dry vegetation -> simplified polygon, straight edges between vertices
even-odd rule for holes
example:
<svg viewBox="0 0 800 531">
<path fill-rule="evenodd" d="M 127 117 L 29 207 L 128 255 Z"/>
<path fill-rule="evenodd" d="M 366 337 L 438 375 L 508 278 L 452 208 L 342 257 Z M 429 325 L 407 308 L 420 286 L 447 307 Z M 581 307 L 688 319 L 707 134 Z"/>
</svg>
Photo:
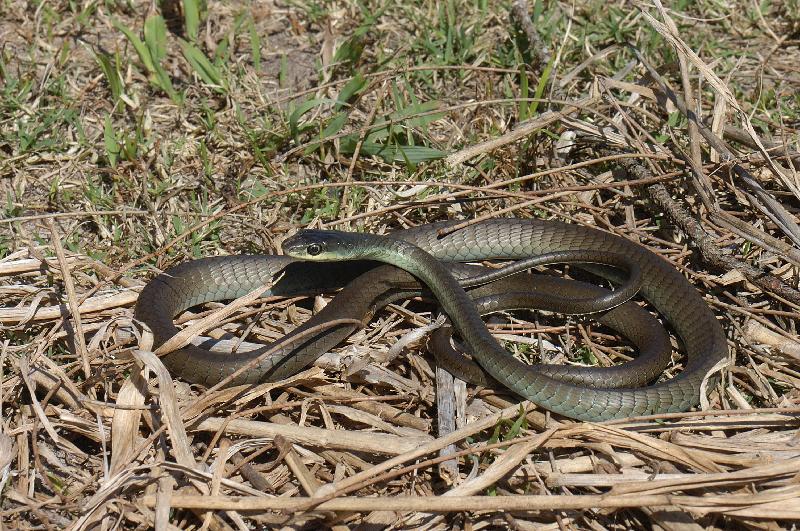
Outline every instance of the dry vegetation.
<svg viewBox="0 0 800 531">
<path fill-rule="evenodd" d="M 249 529 L 258 527 L 600 529 L 784 529 L 800 518 L 800 343 L 797 339 L 800 193 L 798 131 L 800 124 L 800 3 L 702 0 L 669 6 L 631 2 L 541 2 L 505 4 L 460 0 L 441 2 L 185 2 L 0 0 L 0 301 L 0 519 L 10 529 L 74 528 Z M 435 309 L 414 303 L 392 306 L 340 347 L 288 381 L 210 391 L 172 378 L 153 354 L 140 349 L 131 309 L 144 282 L 172 264 L 202 256 L 275 251 L 283 237 L 308 224 L 380 233 L 440 219 L 473 220 L 500 216 L 537 217 L 592 225 L 639 242 L 674 263 L 703 294 L 725 328 L 732 357 L 701 411 L 589 424 L 557 418 L 499 390 L 450 384 L 457 422 L 451 428 L 437 418 L 437 394 L 445 393 L 446 374 L 437 370 L 418 329 L 436 319 Z M 618 363 L 631 353 L 625 342 L 588 319 L 527 313 L 492 320 L 491 328 L 519 355 L 569 363 Z M 211 337 L 227 332 L 261 343 L 277 339 L 311 313 L 306 302 L 258 300 L 211 328 Z M 666 378 L 682 369 L 678 345 Z"/>
</svg>

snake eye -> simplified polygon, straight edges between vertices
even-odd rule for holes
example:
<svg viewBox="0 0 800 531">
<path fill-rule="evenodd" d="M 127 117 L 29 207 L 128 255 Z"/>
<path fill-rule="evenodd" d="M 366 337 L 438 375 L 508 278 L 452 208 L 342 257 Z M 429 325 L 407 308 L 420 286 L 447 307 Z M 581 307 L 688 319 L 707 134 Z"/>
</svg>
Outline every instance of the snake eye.
<svg viewBox="0 0 800 531">
<path fill-rule="evenodd" d="M 316 243 L 311 243 L 307 248 L 307 253 L 311 256 L 315 256 L 319 255 L 322 251 L 322 248 L 320 244 Z"/>
</svg>

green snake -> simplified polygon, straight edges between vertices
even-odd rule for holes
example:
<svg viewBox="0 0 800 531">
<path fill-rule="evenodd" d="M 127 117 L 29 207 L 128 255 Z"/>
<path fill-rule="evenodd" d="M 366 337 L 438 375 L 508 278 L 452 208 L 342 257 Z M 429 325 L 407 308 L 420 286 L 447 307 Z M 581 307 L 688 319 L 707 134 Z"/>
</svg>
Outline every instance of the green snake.
<svg viewBox="0 0 800 531">
<path fill-rule="evenodd" d="M 722 328 L 694 288 L 664 260 L 633 242 L 594 229 L 550 221 L 502 219 L 480 223 L 440 236 L 453 223 L 431 224 L 391 234 L 392 239 L 349 233 L 303 233 L 287 243 L 286 249 L 302 254 L 313 244 L 327 246 L 332 241 L 344 243 L 333 259 L 393 260 L 426 283 L 451 318 L 474 358 L 493 377 L 517 393 L 553 411 L 576 419 L 597 420 L 688 409 L 698 403 L 700 385 L 707 372 L 728 355 Z M 625 256 L 640 268 L 642 279 L 641 294 L 667 319 L 683 342 L 688 357 L 685 370 L 678 377 L 646 388 L 611 388 L 616 383 L 601 379 L 601 388 L 589 389 L 573 377 L 576 367 L 561 368 L 547 373 L 540 367 L 527 366 L 509 356 L 488 333 L 470 299 L 437 260 L 468 261 L 492 258 L 523 259 L 536 255 L 584 250 Z M 180 265 L 155 278 L 143 289 L 134 316 L 151 327 L 158 345 L 178 332 L 171 319 L 184 309 L 204 302 L 235 298 L 270 282 L 279 271 L 284 275 L 265 295 L 298 295 L 338 288 L 354 277 L 371 275 L 358 290 L 342 291 L 348 302 L 358 302 L 366 321 L 377 307 L 420 290 L 400 289 L 380 282 L 392 271 L 367 262 L 320 264 L 279 256 L 240 256 L 203 259 Z M 239 383 L 286 378 L 355 331 L 356 325 L 340 325 L 311 336 L 289 334 L 282 342 L 280 351 L 233 381 Z M 261 353 L 264 349 L 225 357 L 191 345 L 166 356 L 164 360 L 170 370 L 196 383 L 211 384 L 219 381 Z M 416 263 L 405 261 L 411 255 L 420 258 Z M 376 288 L 363 294 L 367 282 Z M 311 319 L 330 319 L 321 313 Z M 408 275 L 401 282 L 409 283 Z"/>
</svg>

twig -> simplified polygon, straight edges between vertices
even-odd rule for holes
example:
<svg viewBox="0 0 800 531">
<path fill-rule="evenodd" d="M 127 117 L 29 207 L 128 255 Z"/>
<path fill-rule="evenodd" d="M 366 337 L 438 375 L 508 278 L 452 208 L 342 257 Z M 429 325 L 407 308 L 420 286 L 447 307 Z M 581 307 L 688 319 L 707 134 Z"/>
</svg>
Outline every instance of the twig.
<svg viewBox="0 0 800 531">
<path fill-rule="evenodd" d="M 779 157 L 785 158 L 796 169 L 800 169 L 800 152 L 791 149 L 783 143 L 762 139 L 760 141 L 769 152 L 773 152 Z M 758 149 L 758 144 L 753 140 L 751 135 L 746 131 L 731 125 L 726 124 L 723 131 L 723 135 L 730 140 L 740 143 L 752 149 Z"/>
<path fill-rule="evenodd" d="M 779 518 L 800 518 L 800 510 L 788 503 L 800 495 L 800 486 L 792 486 L 781 489 L 772 489 L 756 494 L 747 493 L 712 496 L 644 495 L 572 495 L 435 497 L 425 496 L 399 497 L 352 497 L 329 500 L 318 505 L 315 509 L 326 511 L 367 511 L 382 510 L 439 512 L 520 511 L 532 512 L 537 511 L 596 509 L 653 506 L 674 506 L 709 513 L 733 513 L 737 515 Z M 172 495 L 172 507 L 244 511 L 263 511 L 270 510 L 290 512 L 302 511 L 310 499 L 305 498 Z M 143 504 L 153 507 L 156 498 L 151 495 L 142 497 Z"/>
<path fill-rule="evenodd" d="M 520 192 L 505 192 L 496 196 L 502 196 L 527 199 L 531 197 L 549 196 L 547 200 L 557 197 L 561 197 L 575 192 L 621 188 L 627 186 L 643 185 L 655 182 L 667 182 L 675 179 L 684 173 L 677 171 L 651 177 L 645 180 L 632 180 L 624 183 L 614 182 L 583 185 L 571 185 Z M 413 201 L 389 206 L 323 224 L 322 228 L 327 228 L 359 219 L 378 216 L 391 212 L 421 205 L 433 206 L 438 201 L 449 203 L 468 200 L 469 191 L 459 186 L 453 188 L 465 190 L 461 192 L 448 193 L 430 197 L 420 202 Z M 547 170 L 507 181 L 503 184 L 514 184 L 536 178 L 544 174 L 551 174 L 565 172 L 585 166 L 590 164 L 580 163 L 559 168 Z M 495 194 L 495 189 L 500 183 L 496 183 L 483 187 L 475 187 L 477 192 Z M 531 201 L 523 206 L 545 202 L 540 199 Z M 436 184 L 442 187 L 453 187 L 449 184 Z M 592 161 L 592 164 L 600 162 L 603 158 Z M 621 157 L 607 157 L 610 161 Z M 518 205 L 511 209 L 524 208 Z"/>
<path fill-rule="evenodd" d="M 757 145 L 760 152 L 764 156 L 768 166 L 774 174 L 796 197 L 800 198 L 800 183 L 795 176 L 786 175 L 774 162 L 766 149 L 761 143 L 748 115 L 741 107 L 729 88 L 699 56 L 683 41 L 667 27 L 658 21 L 648 12 L 639 6 L 643 17 L 651 26 L 675 48 L 677 53 L 684 56 L 695 65 L 707 81 L 714 89 L 739 115 L 746 129 L 750 134 L 752 139 Z M 639 56 L 639 52 L 635 49 L 635 53 Z M 651 66 L 645 65 L 650 70 Z"/>
<path fill-rule="evenodd" d="M 319 488 L 320 484 L 308 468 L 302 461 L 299 455 L 294 449 L 292 444 L 281 435 L 276 435 L 274 439 L 275 446 L 280 450 L 284 461 L 297 478 L 306 494 L 310 496 Z"/>
<path fill-rule="evenodd" d="M 674 223 L 680 227 L 687 235 L 690 241 L 699 251 L 703 259 L 711 265 L 724 271 L 736 270 L 742 273 L 749 282 L 767 291 L 776 293 L 795 303 L 800 305 L 800 292 L 785 283 L 780 279 L 764 271 L 723 252 L 715 243 L 713 238 L 703 228 L 684 208 L 674 201 L 665 187 L 660 184 L 654 184 L 646 187 L 647 192 L 654 204 L 658 213 L 666 213 Z M 642 165 L 628 159 L 618 162 L 629 174 L 639 179 L 649 176 L 649 170 Z"/>
<path fill-rule="evenodd" d="M 66 218 L 86 217 L 100 215 L 129 216 L 152 216 L 151 212 L 140 210 L 102 210 L 100 211 L 59 212 L 54 213 L 40 214 L 12 217 L 0 219 L 0 223 L 9 224 L 30 221 L 59 219 Z"/>
<path fill-rule="evenodd" d="M 17 324 L 46 321 L 60 318 L 63 310 L 57 306 L 38 306 L 34 304 L 27 308 L 0 308 L 0 323 Z M 134 303 L 138 298 L 138 292 L 126 290 L 121 292 L 93 297 L 82 302 L 74 315 L 81 315 L 95 313 L 109 309 L 123 307 Z"/>
<path fill-rule="evenodd" d="M 528 5 L 526 0 L 514 0 L 511 5 L 509 16 L 509 20 L 518 32 L 517 41 L 518 47 L 523 56 L 532 59 L 531 67 L 537 75 L 541 75 L 542 71 L 549 61 L 549 49 L 539 35 L 528 13 Z"/>
<path fill-rule="evenodd" d="M 444 447 L 492 426 L 501 419 L 513 416 L 522 409 L 526 409 L 533 406 L 528 401 L 512 406 L 480 420 L 469 424 L 446 437 L 440 438 L 384 462 L 368 470 L 337 482 L 326 484 L 317 491 L 315 503 L 338 496 L 341 492 L 367 481 L 371 478 L 405 462 L 439 450 Z"/>
<path fill-rule="evenodd" d="M 439 365 L 435 368 L 436 378 L 435 383 L 436 393 L 438 437 L 445 437 L 456 430 L 456 404 L 457 396 L 455 390 L 456 378 Z M 454 459 L 449 459 L 439 464 L 439 475 L 449 484 L 454 484 L 459 481 L 459 472 L 458 461 Z M 440 450 L 440 457 L 449 456 L 456 452 L 456 447 L 454 443 L 448 445 Z"/>
<path fill-rule="evenodd" d="M 752 193 L 755 205 L 780 227 L 783 232 L 797 245 L 800 245 L 800 228 L 794 220 L 793 216 L 787 211 L 783 205 L 773 198 L 749 172 L 738 163 L 738 159 L 720 139 L 702 123 L 692 110 L 688 109 L 682 98 L 669 88 L 666 82 L 638 50 L 633 49 L 640 61 L 647 69 L 661 90 L 689 120 L 696 123 L 700 134 L 704 137 L 711 147 L 719 153 L 723 160 L 730 164 L 733 172 Z"/>
<path fill-rule="evenodd" d="M 91 375 L 90 361 L 82 326 L 81 314 L 70 269 L 61 242 L 60 235 L 51 217 L 47 218 L 46 223 L 51 234 L 53 248 L 58 259 L 59 265 L 67 296 L 69 308 L 72 315 L 74 328 L 73 331 L 73 344 L 76 351 L 82 361 L 84 373 L 88 379 Z"/>
<path fill-rule="evenodd" d="M 795 266 L 800 267 L 800 250 L 785 242 L 768 234 L 763 231 L 758 229 L 751 224 L 743 221 L 723 211 L 717 212 L 710 212 L 709 217 L 712 222 L 723 227 L 770 252 L 780 255 Z"/>
<path fill-rule="evenodd" d="M 411 451 L 420 446 L 430 444 L 430 438 L 400 436 L 388 434 L 341 430 L 331 430 L 313 427 L 279 424 L 241 419 L 230 420 L 225 418 L 212 417 L 201 420 L 190 428 L 195 431 L 217 431 L 223 426 L 228 433 L 270 438 L 280 435 L 288 440 L 307 445 L 331 449 L 343 449 L 351 451 L 376 453 L 382 455 L 396 455 Z"/>
<path fill-rule="evenodd" d="M 512 130 L 501 136 L 466 148 L 449 155 L 445 160 L 449 166 L 455 166 L 463 163 L 479 155 L 484 154 L 524 138 L 535 131 L 560 120 L 564 117 L 578 111 L 583 107 L 591 105 L 599 100 L 598 96 L 594 95 L 569 103 L 565 103 L 560 111 L 548 111 L 533 119 L 521 123 Z"/>
<path fill-rule="evenodd" d="M 690 154 L 687 158 L 692 170 L 692 174 L 696 190 L 707 209 L 712 210 L 719 210 L 713 192 L 713 188 L 709 178 L 702 170 L 702 155 L 698 127 L 696 121 L 688 120 L 688 139 Z M 688 108 L 699 112 L 700 108 L 695 101 L 692 89 L 688 63 L 684 55 L 678 54 L 682 85 L 685 99 Z M 673 34 L 678 35 L 678 29 L 673 20 L 669 17 L 660 0 L 653 0 L 668 27 Z"/>
<path fill-rule="evenodd" d="M 491 486 L 514 469 L 529 455 L 535 450 L 540 447 L 556 432 L 558 428 L 553 428 L 542 433 L 528 441 L 517 443 L 507 450 L 492 463 L 483 474 L 451 489 L 442 496 L 451 497 L 473 495 Z"/>
</svg>

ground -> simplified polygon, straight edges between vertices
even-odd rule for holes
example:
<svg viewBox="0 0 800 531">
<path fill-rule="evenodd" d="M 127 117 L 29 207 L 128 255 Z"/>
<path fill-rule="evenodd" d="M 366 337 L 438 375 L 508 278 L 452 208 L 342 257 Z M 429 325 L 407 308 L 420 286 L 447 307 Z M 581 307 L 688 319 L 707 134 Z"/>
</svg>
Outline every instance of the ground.
<svg viewBox="0 0 800 531">
<path fill-rule="evenodd" d="M 543 2 L 228 2 L 105 0 L 48 2 L 0 0 L 0 323 L 2 427 L 0 517 L 11 528 L 175 525 L 180 528 L 257 526 L 603 528 L 659 527 L 780 528 L 800 514 L 790 501 L 797 498 L 798 359 L 800 163 L 800 3 L 704 0 L 697 2 Z M 457 387 L 458 435 L 448 442 L 436 406 L 436 364 L 415 330 L 436 318 L 436 308 L 411 302 L 389 308 L 325 359 L 289 380 L 240 391 L 208 390 L 164 373 L 142 381 L 141 366 L 159 362 L 132 355 L 140 344 L 131 317 L 141 285 L 170 266 L 205 256 L 278 252 L 284 238 L 307 226 L 381 233 L 443 219 L 472 220 L 495 217 L 540 218 L 590 225 L 637 242 L 666 258 L 697 288 L 725 331 L 732 362 L 710 386 L 704 411 L 587 424 L 549 415 L 498 388 Z M 520 358 L 552 362 L 612 364 L 627 359 L 632 348 L 612 331 L 584 318 L 523 313 L 492 320 L 490 326 Z M 260 301 L 212 327 L 263 342 L 278 338 L 311 315 L 308 301 Z M 424 462 L 450 443 L 473 453 L 441 464 Z M 663 378 L 681 373 L 686 352 L 674 337 L 675 355 Z M 326 490 L 341 495 L 312 510 L 307 497 Z M 462 485 L 467 476 L 485 481 L 472 490 Z"/>
</svg>

